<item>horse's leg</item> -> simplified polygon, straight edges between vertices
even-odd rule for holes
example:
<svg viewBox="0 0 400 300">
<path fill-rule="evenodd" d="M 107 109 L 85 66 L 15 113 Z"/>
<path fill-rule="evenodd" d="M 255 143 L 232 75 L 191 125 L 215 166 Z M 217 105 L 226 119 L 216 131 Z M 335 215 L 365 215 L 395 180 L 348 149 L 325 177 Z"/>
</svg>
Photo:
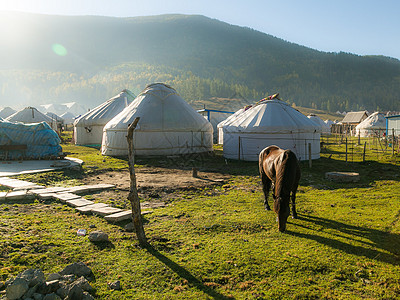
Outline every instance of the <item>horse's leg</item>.
<svg viewBox="0 0 400 300">
<path fill-rule="evenodd" d="M 262 171 L 261 174 L 261 178 L 263 186 L 264 200 L 264 206 L 266 210 L 271 210 L 271 209 L 268 203 L 268 197 L 271 185 L 271 181 L 265 173 L 265 172 Z"/>
</svg>

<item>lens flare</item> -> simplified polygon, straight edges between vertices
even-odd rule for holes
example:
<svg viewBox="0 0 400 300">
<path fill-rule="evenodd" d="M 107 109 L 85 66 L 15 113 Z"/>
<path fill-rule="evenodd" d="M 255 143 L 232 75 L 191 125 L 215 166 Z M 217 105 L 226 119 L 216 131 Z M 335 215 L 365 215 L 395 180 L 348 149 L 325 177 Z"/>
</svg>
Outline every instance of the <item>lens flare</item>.
<svg viewBox="0 0 400 300">
<path fill-rule="evenodd" d="M 65 47 L 60 44 L 53 44 L 52 47 L 52 51 L 53 49 L 54 53 L 60 56 L 65 56 L 67 55 L 67 51 Z"/>
</svg>

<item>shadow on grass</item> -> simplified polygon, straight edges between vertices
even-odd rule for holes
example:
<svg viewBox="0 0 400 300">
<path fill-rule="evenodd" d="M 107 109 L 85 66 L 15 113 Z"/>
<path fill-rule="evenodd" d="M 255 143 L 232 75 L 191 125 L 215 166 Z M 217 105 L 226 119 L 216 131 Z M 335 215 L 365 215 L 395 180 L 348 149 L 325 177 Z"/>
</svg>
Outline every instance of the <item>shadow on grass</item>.
<svg viewBox="0 0 400 300">
<path fill-rule="evenodd" d="M 206 286 L 198 279 L 194 276 L 187 270 L 167 257 L 161 253 L 151 245 L 147 244 L 144 248 L 152 255 L 169 268 L 179 276 L 187 280 L 189 284 L 195 287 L 206 294 L 210 297 L 214 299 L 234 299 L 234 298 L 222 295 L 216 291 L 211 288 Z"/>
<path fill-rule="evenodd" d="M 298 219 L 302 221 L 312 223 L 327 229 L 332 229 L 335 231 L 324 232 L 319 230 L 314 233 L 307 233 L 287 230 L 287 234 L 316 241 L 317 242 L 353 255 L 362 256 L 394 265 L 400 265 L 400 235 L 375 229 L 351 225 L 336 221 L 314 216 L 299 214 Z M 304 228 L 309 230 L 313 230 L 310 226 L 292 223 L 293 225 Z M 330 235 L 330 237 L 322 236 L 323 234 Z"/>
</svg>

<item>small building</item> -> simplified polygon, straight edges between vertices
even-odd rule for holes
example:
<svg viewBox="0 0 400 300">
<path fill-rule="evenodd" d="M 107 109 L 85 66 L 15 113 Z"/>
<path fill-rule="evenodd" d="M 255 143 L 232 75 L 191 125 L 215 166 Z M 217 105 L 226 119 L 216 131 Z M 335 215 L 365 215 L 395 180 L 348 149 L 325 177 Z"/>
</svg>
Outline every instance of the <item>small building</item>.
<svg viewBox="0 0 400 300">
<path fill-rule="evenodd" d="M 393 132 L 395 136 L 400 136 L 400 115 L 392 115 L 390 116 L 386 116 L 386 135 L 388 136 L 393 134 Z"/>
<path fill-rule="evenodd" d="M 368 117 L 368 115 L 367 111 L 360 111 L 356 112 L 348 112 L 340 123 L 340 127 L 341 127 L 338 133 L 355 133 L 355 127 L 358 125 Z"/>
</svg>

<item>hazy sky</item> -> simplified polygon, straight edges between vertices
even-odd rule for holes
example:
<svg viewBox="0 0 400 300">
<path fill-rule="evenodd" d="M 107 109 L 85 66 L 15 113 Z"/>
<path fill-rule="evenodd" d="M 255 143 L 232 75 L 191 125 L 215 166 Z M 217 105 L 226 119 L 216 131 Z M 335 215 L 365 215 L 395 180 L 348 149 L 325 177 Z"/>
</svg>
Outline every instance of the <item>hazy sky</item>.
<svg viewBox="0 0 400 300">
<path fill-rule="evenodd" d="M 364 55 L 384 55 L 400 59 L 400 0 L 394 0 L 20 0 L 19 0 L 0 0 L 0 10 L 11 10 L 37 13 L 71 15 L 96 15 L 124 17 L 155 15 L 170 13 L 191 14 L 200 14 L 232 24 L 252 28 L 288 41 L 326 52 L 337 52 L 341 51 Z"/>
</svg>

